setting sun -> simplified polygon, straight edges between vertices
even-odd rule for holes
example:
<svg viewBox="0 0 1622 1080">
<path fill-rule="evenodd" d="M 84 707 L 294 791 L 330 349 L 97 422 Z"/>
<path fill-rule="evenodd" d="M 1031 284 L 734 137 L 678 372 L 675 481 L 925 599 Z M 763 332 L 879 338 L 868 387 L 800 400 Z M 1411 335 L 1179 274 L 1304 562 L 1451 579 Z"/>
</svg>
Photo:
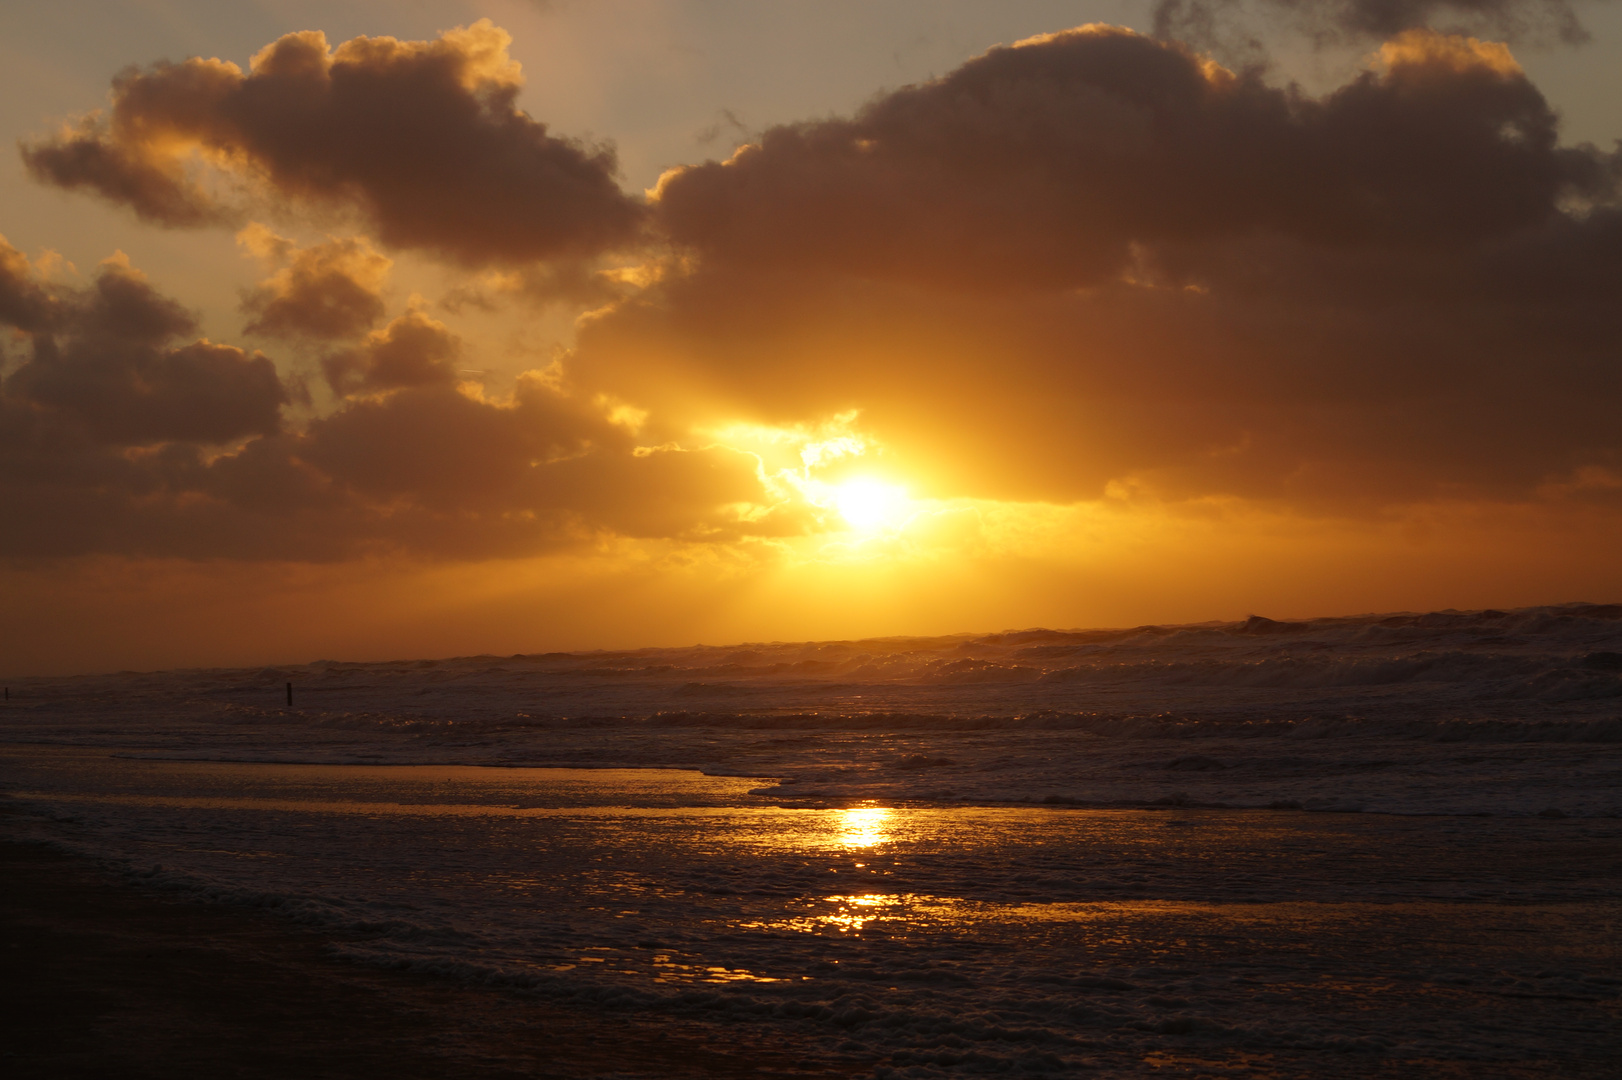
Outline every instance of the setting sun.
<svg viewBox="0 0 1622 1080">
<path fill-rule="evenodd" d="M 905 488 L 871 478 L 862 477 L 846 481 L 834 489 L 834 504 L 843 518 L 855 529 L 866 531 L 897 527 L 905 521 L 910 506 Z"/>
</svg>

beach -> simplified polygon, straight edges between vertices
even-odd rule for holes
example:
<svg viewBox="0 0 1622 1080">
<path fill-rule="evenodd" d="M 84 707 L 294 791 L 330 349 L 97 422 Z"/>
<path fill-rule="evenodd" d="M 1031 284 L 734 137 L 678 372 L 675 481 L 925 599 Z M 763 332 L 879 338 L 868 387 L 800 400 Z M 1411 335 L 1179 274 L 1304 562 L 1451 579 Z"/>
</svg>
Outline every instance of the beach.
<svg viewBox="0 0 1622 1080">
<path fill-rule="evenodd" d="M 983 1076 L 1603 1077 L 1622 1053 L 1622 851 L 1613 610 L 1584 608 L 1022 635 L 111 675 L 21 683 L 6 710 L 0 764 L 11 863 L 8 926 L 32 975 L 12 981 L 21 1055 L 44 1072 L 281 1075 L 375 1073 L 374 1058 L 405 1075 L 835 1075 L 924 1078 Z"/>
<path fill-rule="evenodd" d="M 14 165 L 0 174 L 0 1077 L 1022 1080 L 1618 1080 L 1622 1061 L 1622 143 L 1622 5 L 1549 0 L 1006 0 L 1002 3 L 656 0 L 0 3 L 0 116 Z"/>
<path fill-rule="evenodd" d="M 8 844 L 7 934 L 22 947 L 12 987 L 23 1067 L 55 1075 L 376 1075 L 730 1076 L 735 1075 L 971 1076 L 975 1075 L 1608 1077 L 1622 1044 L 1618 1023 L 1622 827 L 1612 820 L 1451 818 L 1186 808 L 1100 811 L 1059 807 L 796 810 L 626 789 L 627 772 L 537 769 L 428 767 L 112 762 L 96 798 L 62 799 L 51 823 L 7 814 L 12 833 L 103 838 L 99 861 L 29 844 Z M 29 753 L 60 760 L 60 750 L 6 746 L 11 774 Z M 178 777 L 191 792 L 232 786 L 234 796 L 156 794 Z M 126 766 L 157 770 L 136 781 Z"/>
<path fill-rule="evenodd" d="M 626 1018 L 558 1008 L 463 982 L 357 965 L 333 957 L 334 938 L 240 906 L 208 905 L 132 885 L 85 860 L 10 839 L 0 841 L 0 926 L 8 976 L 0 982 L 0 1013 L 5 1031 L 4 1070 L 11 1077 L 362 1077 L 389 1075 L 409 1078 L 651 1076 L 836 1076 L 849 1071 L 819 1067 L 805 1069 L 767 1053 L 736 1056 L 668 1023 L 630 1024 Z"/>
<path fill-rule="evenodd" d="M 772 1032 L 769 1020 L 695 1018 L 678 1010 L 567 1005 L 527 987 L 375 966 L 339 957 L 376 933 L 319 931 L 272 912 L 148 887 L 38 844 L 1 844 L 0 919 L 9 974 L 3 990 L 8 1075 L 20 1077 L 321 1077 L 894 1076 L 938 1074 L 909 1067 L 919 1056 L 854 1051 L 783 1053 L 773 1043 L 804 1048 L 805 1031 Z M 1065 1061 L 1027 1061 L 1017 1075 L 1328 1077 L 1344 1076 L 1609 1077 L 1622 1044 L 1617 994 L 1618 906 L 1477 904 L 1377 905 L 1352 915 L 1301 904 L 1234 908 L 1196 921 L 1167 911 L 1130 921 L 1132 940 L 1107 944 L 1111 970 L 1075 979 L 1068 998 L 1108 1009 L 1130 997 L 1149 1002 L 1153 1023 L 1133 1023 L 1129 1040 L 1100 1031 L 1094 1045 Z M 1228 971 L 1260 991 L 1247 1007 L 1293 1021 L 1295 1037 L 1258 1046 L 1193 1015 Z M 972 1039 L 958 1039 L 959 1052 L 930 1055 L 952 1075 L 976 1075 Z M 1617 855 L 1614 832 L 1599 844 L 1565 841 L 1566 859 Z M 1427 1056 L 1392 1055 L 1391 1048 L 1441 1034 Z M 1510 877 L 1539 869 L 1523 863 L 1499 867 Z M 1018 1034 L 984 1037 L 992 1051 Z M 1024 976 L 1050 982 L 1062 966 Z M 860 1039 L 863 1023 L 841 1027 Z M 886 939 L 869 931 L 866 948 Z"/>
</svg>

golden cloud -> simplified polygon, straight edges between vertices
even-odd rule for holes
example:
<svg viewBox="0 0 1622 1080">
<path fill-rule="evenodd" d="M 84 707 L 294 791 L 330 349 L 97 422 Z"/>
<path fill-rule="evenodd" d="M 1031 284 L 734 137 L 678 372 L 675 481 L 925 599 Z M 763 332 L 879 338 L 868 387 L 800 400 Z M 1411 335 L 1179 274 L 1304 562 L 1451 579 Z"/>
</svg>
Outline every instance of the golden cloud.
<svg viewBox="0 0 1622 1080">
<path fill-rule="evenodd" d="M 244 295 L 242 308 L 251 318 L 245 332 L 287 339 L 343 339 L 364 333 L 384 315 L 386 309 L 381 293 L 393 261 L 375 251 L 364 237 L 334 238 L 304 249 L 255 222 L 237 234 L 238 242 L 245 250 L 275 268 L 273 273 Z"/>
<path fill-rule="evenodd" d="M 1005 554 L 1098 521 L 1235 507 L 1326 520 L 1379 520 L 1429 504 L 1603 501 L 1609 488 L 1584 481 L 1622 469 L 1615 298 L 1622 289 L 1622 223 L 1614 155 L 1560 144 L 1557 115 L 1504 47 L 1415 29 L 1398 36 L 1347 84 L 1319 97 L 1222 66 L 1189 48 L 1111 27 L 1087 26 L 994 49 L 940 78 L 880 95 L 852 115 L 773 127 L 726 159 L 671 170 L 643 203 L 614 185 L 612 155 L 555 137 L 514 105 L 520 77 L 503 32 L 483 22 L 427 42 L 289 35 L 263 50 L 247 72 L 209 59 L 121 75 L 110 114 L 24 150 L 41 180 L 95 191 L 166 224 L 210 221 L 269 195 L 314 212 L 352 208 L 375 228 L 376 243 L 491 266 L 460 280 L 433 318 L 419 304 L 389 320 L 382 288 L 391 263 L 362 236 L 298 246 L 257 225 L 241 236 L 273 269 L 244 301 L 256 333 L 328 341 L 322 368 L 338 400 L 299 428 L 281 415 L 294 393 L 262 357 L 194 338 L 196 321 L 124 265 L 82 292 L 48 287 L 17 252 L 0 258 L 0 311 L 32 352 L 5 383 L 7 476 L 65 550 L 327 559 L 392 549 L 435 558 L 518 555 L 631 538 L 817 557 L 832 537 L 851 558 L 937 547 Z M 525 293 L 591 305 L 560 364 L 488 395 L 456 385 L 468 346 L 456 318 Z M 221 196 L 195 171 L 203 166 L 243 187 Z"/>
<path fill-rule="evenodd" d="M 231 62 L 198 58 L 127 71 L 114 80 L 110 114 L 86 116 L 53 137 L 23 146 L 29 172 L 44 183 L 94 192 L 160 225 L 194 226 L 235 221 L 250 207 L 292 200 L 316 207 L 357 211 L 390 247 L 421 249 L 467 264 L 589 257 L 633 239 L 642 210 L 615 185 L 613 151 L 553 136 L 514 104 L 521 82 L 518 65 L 507 56 L 508 34 L 483 20 L 426 42 L 360 37 L 332 49 L 321 32 L 290 33 L 257 53 L 247 73 Z"/>
</svg>

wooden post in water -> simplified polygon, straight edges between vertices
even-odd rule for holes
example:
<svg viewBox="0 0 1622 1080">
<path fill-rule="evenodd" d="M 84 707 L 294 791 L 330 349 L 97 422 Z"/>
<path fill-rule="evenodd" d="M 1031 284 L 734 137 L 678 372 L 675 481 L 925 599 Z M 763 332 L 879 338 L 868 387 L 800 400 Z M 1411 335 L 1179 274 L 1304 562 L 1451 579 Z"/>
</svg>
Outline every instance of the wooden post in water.
<svg viewBox="0 0 1622 1080">
<path fill-rule="evenodd" d="M 291 708 L 293 703 L 293 694 L 291 681 L 286 683 L 286 702 L 288 707 Z"/>
</svg>

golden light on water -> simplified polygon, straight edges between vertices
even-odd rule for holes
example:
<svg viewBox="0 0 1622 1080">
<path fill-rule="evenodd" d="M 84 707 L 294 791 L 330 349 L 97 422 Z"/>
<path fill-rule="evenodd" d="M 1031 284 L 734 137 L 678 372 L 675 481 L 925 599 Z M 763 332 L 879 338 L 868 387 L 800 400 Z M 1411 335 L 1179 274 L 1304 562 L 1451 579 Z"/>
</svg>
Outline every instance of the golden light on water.
<svg viewBox="0 0 1622 1080">
<path fill-rule="evenodd" d="M 875 847 L 890 839 L 889 823 L 894 811 L 887 808 L 862 807 L 845 809 L 839 812 L 839 840 L 848 848 L 866 849 Z"/>
<path fill-rule="evenodd" d="M 819 929 L 832 929 L 842 932 L 859 932 L 881 916 L 902 903 L 902 899 L 888 894 L 865 894 L 846 896 L 831 896 L 826 899 L 839 906 L 836 912 L 821 916 L 813 921 Z"/>
</svg>

